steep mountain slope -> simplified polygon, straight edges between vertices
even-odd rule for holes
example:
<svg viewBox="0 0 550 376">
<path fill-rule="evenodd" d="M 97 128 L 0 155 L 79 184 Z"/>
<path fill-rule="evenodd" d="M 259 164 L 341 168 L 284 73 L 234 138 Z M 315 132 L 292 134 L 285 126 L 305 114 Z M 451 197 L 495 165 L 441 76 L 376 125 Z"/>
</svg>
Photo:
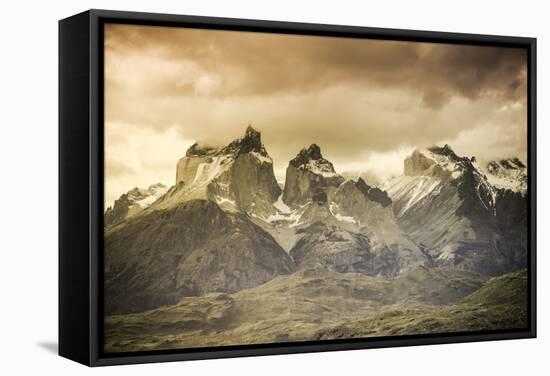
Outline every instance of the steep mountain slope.
<svg viewBox="0 0 550 376">
<path fill-rule="evenodd" d="M 232 292 L 262 284 L 278 275 L 292 273 L 295 268 L 293 261 L 268 233 L 252 223 L 242 214 L 225 212 L 209 200 L 190 200 L 168 209 L 152 211 L 129 219 L 124 224 L 106 231 L 104 244 L 105 310 L 106 314 L 137 312 L 175 303 L 185 296 L 202 295 L 211 292 Z"/>
<path fill-rule="evenodd" d="M 340 175 L 336 173 L 332 164 L 322 156 L 319 146 L 314 143 L 307 148 L 302 149 L 295 158 L 290 161 L 286 171 L 286 177 L 282 200 L 287 205 L 294 207 L 304 204 L 311 200 L 317 202 L 326 202 L 330 189 L 338 187 L 345 179 Z"/>
<path fill-rule="evenodd" d="M 526 267 L 526 202 L 515 192 L 494 188 L 474 158 L 458 157 L 447 144 L 442 148 L 436 147 L 421 151 L 417 150 L 404 161 L 404 176 L 392 179 L 384 185 L 393 201 L 393 210 L 400 226 L 423 250 L 431 259 L 434 265 L 451 266 L 479 272 L 489 275 L 497 275 Z"/>
<path fill-rule="evenodd" d="M 498 161 L 491 161 L 485 165 L 484 170 L 489 181 L 493 186 L 499 189 L 509 190 L 521 193 L 525 195 L 527 191 L 527 166 L 517 158 L 511 158 L 509 159 L 505 159 Z"/>
<path fill-rule="evenodd" d="M 219 345 L 246 344 L 313 340 L 322 336 L 321 332 L 346 323 L 351 323 L 385 312 L 413 310 L 432 310 L 435 319 L 447 304 L 451 304 L 478 290 L 488 278 L 478 274 L 445 268 L 419 268 L 410 270 L 396 278 L 378 278 L 356 273 L 338 273 L 320 269 L 301 270 L 286 276 L 280 276 L 260 286 L 231 294 L 214 293 L 199 297 L 185 297 L 175 305 L 133 315 L 115 315 L 106 318 L 106 330 L 105 343 L 107 351 L 133 351 L 141 349 L 170 349 Z M 503 301 L 500 317 L 509 309 Z M 416 319 L 415 315 L 409 315 L 408 320 Z M 386 328 L 386 336 L 392 328 Z M 373 336 L 362 332 L 364 337 Z"/>
<path fill-rule="evenodd" d="M 275 213 L 273 204 L 281 194 L 281 190 L 275 178 L 273 171 L 273 163 L 261 141 L 261 134 L 250 126 L 246 130 L 245 135 L 223 147 L 202 146 L 195 144 L 188 149 L 186 156 L 178 161 L 176 172 L 176 184 L 165 197 L 153 206 L 151 210 L 168 208 L 190 199 L 206 199 L 216 203 L 225 210 L 230 211 L 248 213 L 265 216 Z"/>
<path fill-rule="evenodd" d="M 115 200 L 113 207 L 108 207 L 104 215 L 104 226 L 106 227 L 117 224 L 134 215 L 146 208 L 167 192 L 167 188 L 163 183 L 158 183 L 149 186 L 148 188 L 140 188 L 136 187 L 126 193 L 121 195 L 119 199 Z"/>
<path fill-rule="evenodd" d="M 273 205 L 277 212 L 267 217 L 252 216 L 253 220 L 272 235 L 289 253 L 299 268 L 317 267 L 340 272 L 358 272 L 370 275 L 396 275 L 409 268 L 426 264 L 427 259 L 418 246 L 407 237 L 395 221 L 391 206 L 392 202 L 387 193 L 376 187 L 370 187 L 362 178 L 357 181 L 346 180 L 336 172 L 331 162 L 323 157 L 319 147 L 315 144 L 301 150 L 296 157 L 289 163 L 283 195 Z"/>
</svg>

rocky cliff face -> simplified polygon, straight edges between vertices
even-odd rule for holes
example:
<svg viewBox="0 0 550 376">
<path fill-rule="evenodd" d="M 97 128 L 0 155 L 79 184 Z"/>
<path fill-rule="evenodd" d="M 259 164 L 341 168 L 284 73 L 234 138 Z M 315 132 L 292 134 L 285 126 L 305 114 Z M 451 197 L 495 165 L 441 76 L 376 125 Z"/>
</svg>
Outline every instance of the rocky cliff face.
<svg viewBox="0 0 550 376">
<path fill-rule="evenodd" d="M 433 180 L 427 179 L 409 179 L 409 181 L 419 181 L 433 183 L 434 187 L 424 187 L 418 191 L 419 194 L 425 193 L 431 189 L 435 189 L 437 184 L 447 184 L 451 186 L 456 187 L 461 199 L 461 206 L 457 210 L 467 213 L 479 210 L 494 215 L 495 199 L 496 191 L 475 161 L 475 158 L 459 157 L 448 144 L 443 147 L 434 147 L 423 150 L 416 150 L 408 157 L 404 160 L 404 174 L 407 178 L 416 176 L 433 178 Z"/>
<path fill-rule="evenodd" d="M 295 268 L 293 261 L 269 234 L 249 221 L 246 216 L 236 213 L 228 213 L 220 209 L 218 205 L 208 200 L 190 200 L 170 209 L 153 211 L 130 219 L 122 226 L 116 227 L 105 233 L 105 309 L 107 314 L 136 312 L 176 303 L 184 296 L 195 296 L 213 292 L 232 292 L 262 284 L 278 275 L 291 273 Z"/>
<path fill-rule="evenodd" d="M 492 161 L 486 164 L 484 169 L 489 182 L 496 188 L 504 190 L 509 190 L 514 192 L 518 192 L 525 196 L 527 189 L 527 185 L 528 181 L 527 176 L 527 165 L 517 158 L 510 158 L 497 161 Z"/>
<path fill-rule="evenodd" d="M 362 178 L 356 181 L 346 180 L 336 172 L 331 162 L 323 158 L 317 144 L 303 150 L 289 163 L 283 196 L 275 203 L 276 213 L 266 218 L 255 218 L 256 223 L 269 232 L 287 249 L 299 268 L 317 267 L 342 272 L 358 272 L 370 275 L 395 275 L 411 267 L 426 264 L 426 258 L 417 246 L 407 238 L 394 219 L 390 199 L 385 191 L 368 185 Z"/>
<path fill-rule="evenodd" d="M 136 187 L 121 196 L 119 199 L 115 200 L 113 207 L 108 207 L 104 215 L 104 226 L 107 227 L 120 223 L 126 219 L 140 212 L 152 204 L 167 192 L 167 187 L 161 183 L 157 183 L 149 186 L 148 188 L 140 188 Z"/>
<path fill-rule="evenodd" d="M 423 250 L 431 259 L 434 265 L 455 267 L 479 272 L 488 275 L 495 275 L 520 269 L 526 265 L 526 246 L 525 239 L 526 225 L 520 221 L 513 223 L 512 217 L 523 212 L 521 198 L 515 199 L 512 193 L 494 187 L 474 158 L 460 157 L 447 145 L 441 148 L 437 147 L 422 151 L 416 151 L 404 161 L 404 170 L 405 176 L 394 179 L 385 186 L 394 203 L 393 208 L 400 226 Z M 523 219 L 527 215 L 520 215 Z"/>
<path fill-rule="evenodd" d="M 332 164 L 322 156 L 319 145 L 313 144 L 307 148 L 302 149 L 296 157 L 290 161 L 288 168 L 287 166 L 285 185 L 282 199 L 285 204 L 294 207 L 304 204 L 311 200 L 318 202 L 326 201 L 331 189 L 339 186 L 345 179 L 340 175 L 336 173 Z"/>
<path fill-rule="evenodd" d="M 187 152 L 186 156 L 178 161 L 176 172 L 176 188 L 161 205 L 165 208 L 190 199 L 205 199 L 218 203 L 223 209 L 237 212 L 250 213 L 261 216 L 267 216 L 275 212 L 272 206 L 282 192 L 276 180 L 273 171 L 273 163 L 261 141 L 261 134 L 249 125 L 243 137 L 233 141 L 224 147 L 201 146 L 195 143 Z"/>
<path fill-rule="evenodd" d="M 275 182 L 273 163 L 262 142 L 260 133 L 249 126 L 243 136 L 222 147 L 192 145 L 177 165 L 176 184 L 171 188 L 152 186 L 147 190 L 134 189 L 122 196 L 105 214 L 105 263 L 106 313 L 137 312 L 176 302 L 185 296 L 201 296 L 210 292 L 231 293 L 257 286 L 280 275 L 313 268 L 337 273 L 358 273 L 370 276 L 396 276 L 419 267 L 445 267 L 495 275 L 524 268 L 527 260 L 527 204 L 524 190 L 495 186 L 490 179 L 522 181 L 526 167 L 515 159 L 488 164 L 486 174 L 473 158 L 458 156 L 449 145 L 414 151 L 404 162 L 404 176 L 393 179 L 381 187 L 370 186 L 364 179 L 348 180 L 335 171 L 333 164 L 322 156 L 319 146 L 314 144 L 301 150 L 288 165 L 284 190 Z"/>
<path fill-rule="evenodd" d="M 376 231 L 354 232 L 336 224 L 328 225 L 322 222 L 316 222 L 300 231 L 304 234 L 296 243 L 289 253 L 299 269 L 322 269 L 344 273 L 359 273 L 371 276 L 396 276 L 408 269 L 425 265 L 426 259 L 413 243 L 408 242 L 409 248 L 401 244 L 382 241 Z M 400 230 L 392 236 L 400 236 Z"/>
<path fill-rule="evenodd" d="M 254 217 L 265 217 L 277 212 L 273 204 L 281 195 L 281 189 L 274 178 L 272 161 L 261 141 L 261 134 L 249 126 L 243 136 L 223 147 L 192 145 L 177 165 L 176 184 L 161 197 L 131 217 L 125 216 L 121 225 L 107 231 L 105 235 L 105 263 L 106 287 L 110 300 L 105 304 L 109 312 L 133 312 L 173 303 L 183 296 L 206 294 L 213 291 L 232 292 L 262 283 L 280 274 L 288 273 L 294 270 L 294 262 L 269 234 L 250 220 Z M 128 201 L 125 195 L 116 208 Z"/>
</svg>

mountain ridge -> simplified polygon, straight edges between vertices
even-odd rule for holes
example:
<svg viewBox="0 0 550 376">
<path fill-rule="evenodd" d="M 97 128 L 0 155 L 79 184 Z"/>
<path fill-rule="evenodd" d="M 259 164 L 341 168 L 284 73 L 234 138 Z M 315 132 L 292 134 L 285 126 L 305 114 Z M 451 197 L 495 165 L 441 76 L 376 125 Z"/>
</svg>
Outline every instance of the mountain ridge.
<svg viewBox="0 0 550 376">
<path fill-rule="evenodd" d="M 394 203 L 394 212 L 400 225 L 406 233 L 430 255 L 434 264 L 470 269 L 490 275 L 495 275 L 516 270 L 526 266 L 526 223 L 520 220 L 515 222 L 511 219 L 519 214 L 519 218 L 526 218 L 526 202 L 514 192 L 494 187 L 474 157 L 460 157 L 446 144 L 443 148 L 435 147 L 423 151 L 416 149 L 404 162 L 404 176 L 393 179 L 385 185 Z"/>
<path fill-rule="evenodd" d="M 280 187 L 274 176 L 273 162 L 262 141 L 260 132 L 248 126 L 243 136 L 221 147 L 193 144 L 176 164 L 176 184 L 139 211 L 108 226 L 105 235 L 105 274 L 108 278 L 107 289 L 115 299 L 107 305 L 110 312 L 132 312 L 174 302 L 183 296 L 199 296 L 212 292 L 234 292 L 260 285 L 279 275 L 312 268 L 342 273 L 357 273 L 374 277 L 395 277 L 417 267 L 448 267 L 490 275 L 496 275 L 520 269 L 526 266 L 526 222 L 519 221 L 512 215 L 526 210 L 525 197 L 518 191 L 494 187 L 474 157 L 459 157 L 449 145 L 416 150 L 403 161 L 403 175 L 379 187 L 370 186 L 363 178 L 345 179 L 322 154 L 317 143 L 303 148 L 289 161 L 284 187 Z M 521 162 L 510 160 L 491 167 L 494 174 L 525 169 Z M 147 263 L 158 257 L 162 274 Z M 136 282 L 139 274 L 150 286 Z M 166 227 L 162 230 L 155 221 Z M 183 231 L 182 222 L 189 228 Z"/>
</svg>

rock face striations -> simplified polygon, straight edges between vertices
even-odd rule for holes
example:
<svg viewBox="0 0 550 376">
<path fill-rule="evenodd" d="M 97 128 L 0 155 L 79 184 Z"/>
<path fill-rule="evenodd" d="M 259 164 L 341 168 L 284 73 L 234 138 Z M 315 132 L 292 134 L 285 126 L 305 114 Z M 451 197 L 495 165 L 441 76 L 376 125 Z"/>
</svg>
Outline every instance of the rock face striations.
<svg viewBox="0 0 550 376">
<path fill-rule="evenodd" d="M 411 267 L 425 264 L 426 259 L 418 247 L 407 238 L 394 219 L 391 205 L 392 201 L 385 191 L 368 185 L 362 178 L 356 181 L 345 179 L 335 171 L 333 164 L 322 156 L 319 146 L 314 144 L 301 150 L 288 166 L 282 201 L 287 210 L 278 214 L 276 221 L 266 220 L 272 224 L 262 226 L 277 238 L 276 232 L 286 228 L 285 236 L 294 240 L 289 249 L 289 253 L 299 269 L 318 268 L 341 272 L 357 272 L 372 276 L 383 275 L 396 275 Z"/>
<path fill-rule="evenodd" d="M 525 202 L 512 191 L 495 187 L 474 158 L 458 157 L 449 145 L 422 150 L 417 150 L 404 160 L 404 176 L 389 181 L 385 186 L 394 202 L 393 209 L 401 228 L 430 255 L 434 265 L 455 267 L 479 272 L 488 275 L 496 275 L 520 269 L 526 265 L 526 224 L 521 219 L 515 222 L 511 219 L 519 214 L 519 218 L 526 218 Z"/>
<path fill-rule="evenodd" d="M 354 180 L 344 178 L 322 154 L 319 146 L 315 144 L 301 150 L 288 164 L 284 189 L 280 187 L 274 176 L 272 160 L 262 142 L 261 133 L 249 126 L 241 137 L 221 147 L 193 144 L 177 163 L 175 185 L 168 189 L 160 184 L 144 189 L 134 189 L 121 196 L 105 213 L 105 308 L 107 314 L 138 312 L 176 303 L 184 297 L 201 296 L 212 293 L 234 293 L 261 285 L 279 276 L 311 270 L 324 273 L 358 273 L 364 277 L 395 277 L 422 267 L 441 267 L 492 276 L 518 270 L 526 266 L 527 258 L 527 178 L 526 165 L 517 159 L 494 161 L 481 168 L 475 159 L 457 155 L 449 145 L 415 151 L 403 161 L 403 176 L 393 178 L 380 187 L 374 187 L 362 178 Z"/>
<path fill-rule="evenodd" d="M 517 158 L 510 158 L 497 161 L 492 161 L 486 164 L 485 169 L 487 177 L 492 185 L 496 188 L 520 193 L 525 196 L 527 189 L 527 185 L 528 181 L 527 176 L 527 166 Z"/>
<path fill-rule="evenodd" d="M 224 147 L 216 148 L 209 146 L 192 145 L 187 152 L 185 157 L 179 160 L 176 171 L 176 190 L 171 193 L 171 199 L 167 200 L 168 205 L 194 198 L 207 199 L 217 203 L 226 209 L 237 211 L 254 213 L 258 215 L 268 215 L 273 213 L 272 205 L 277 199 L 281 193 L 281 189 L 277 183 L 273 171 L 273 163 L 261 141 L 261 134 L 250 126 L 246 130 L 245 135 Z"/>
<path fill-rule="evenodd" d="M 274 177 L 272 161 L 261 142 L 261 134 L 249 126 L 244 136 L 220 148 L 193 145 L 177 164 L 177 183 L 146 209 L 105 233 L 106 310 L 110 313 L 124 313 L 140 311 L 174 303 L 183 296 L 202 295 L 211 292 L 233 292 L 263 283 L 278 275 L 291 273 L 296 265 L 271 235 L 251 220 L 251 216 L 265 216 L 275 213 L 274 203 L 282 193 Z"/>
<path fill-rule="evenodd" d="M 291 160 L 287 168 L 285 184 L 282 201 L 287 205 L 292 206 L 298 206 L 306 203 L 311 200 L 321 203 L 326 202 L 331 189 L 337 188 L 345 179 L 340 175 L 336 173 L 332 164 L 322 156 L 319 146 L 314 143 L 307 148 L 302 149 L 295 158 Z"/>
<path fill-rule="evenodd" d="M 121 195 L 119 199 L 115 200 L 113 207 L 108 207 L 104 215 L 104 226 L 107 227 L 120 223 L 126 219 L 142 211 L 166 193 L 167 188 L 163 183 L 158 183 L 149 186 L 148 188 L 140 188 L 136 187 L 126 193 Z"/>
</svg>

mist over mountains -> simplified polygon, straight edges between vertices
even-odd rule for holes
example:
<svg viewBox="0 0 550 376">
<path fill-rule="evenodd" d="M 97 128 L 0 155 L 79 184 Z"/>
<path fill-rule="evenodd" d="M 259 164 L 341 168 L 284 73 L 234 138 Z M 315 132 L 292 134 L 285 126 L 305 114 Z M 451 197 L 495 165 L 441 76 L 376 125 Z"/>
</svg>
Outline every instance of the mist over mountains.
<svg viewBox="0 0 550 376">
<path fill-rule="evenodd" d="M 127 315 L 179 304 L 192 297 L 204 297 L 200 304 L 213 308 L 212 294 L 237 294 L 241 291 L 254 291 L 273 279 L 285 286 L 277 294 L 287 294 L 291 285 L 315 269 L 320 286 L 330 278 L 351 278 L 357 283 L 380 283 L 427 270 L 451 276 L 442 289 L 449 289 L 458 276 L 468 287 L 475 278 L 475 287 L 461 288 L 450 294 L 453 298 L 442 303 L 451 303 L 477 290 L 488 278 L 522 270 L 527 267 L 527 166 L 517 158 L 492 162 L 481 167 L 474 157 L 457 156 L 450 145 L 416 150 L 403 161 L 403 175 L 388 180 L 378 186 L 362 178 L 350 179 L 337 172 L 332 163 L 323 157 L 321 144 L 305 145 L 288 164 L 285 181 L 282 188 L 275 178 L 272 159 L 262 142 L 260 133 L 249 125 L 243 136 L 221 147 L 193 144 L 176 164 L 176 179 L 173 186 L 152 185 L 147 189 L 134 188 L 119 198 L 105 213 L 105 315 Z M 417 301 L 411 295 L 392 301 Z M 371 298 L 366 295 L 361 304 L 370 304 Z M 388 289 L 388 299 L 397 293 Z"/>
</svg>

